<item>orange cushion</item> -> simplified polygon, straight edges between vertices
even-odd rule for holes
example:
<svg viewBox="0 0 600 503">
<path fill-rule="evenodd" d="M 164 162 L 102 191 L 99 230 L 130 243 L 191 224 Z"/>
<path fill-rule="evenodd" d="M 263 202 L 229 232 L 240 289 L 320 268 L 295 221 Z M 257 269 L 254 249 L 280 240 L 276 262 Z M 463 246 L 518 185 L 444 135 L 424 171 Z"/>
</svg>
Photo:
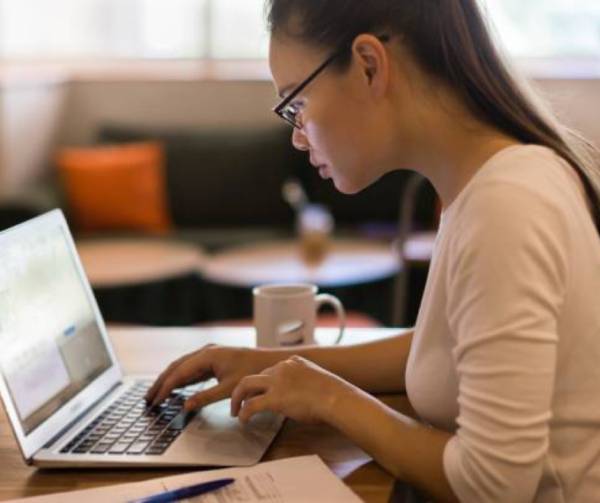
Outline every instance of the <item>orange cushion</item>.
<svg viewBox="0 0 600 503">
<path fill-rule="evenodd" d="M 163 145 L 157 141 L 136 143 L 78 148 L 62 148 L 57 152 L 56 159 L 72 216 L 79 231 L 115 230 L 139 230 L 159 233 L 167 231 L 172 224 L 168 213 L 165 180 L 165 157 Z"/>
</svg>

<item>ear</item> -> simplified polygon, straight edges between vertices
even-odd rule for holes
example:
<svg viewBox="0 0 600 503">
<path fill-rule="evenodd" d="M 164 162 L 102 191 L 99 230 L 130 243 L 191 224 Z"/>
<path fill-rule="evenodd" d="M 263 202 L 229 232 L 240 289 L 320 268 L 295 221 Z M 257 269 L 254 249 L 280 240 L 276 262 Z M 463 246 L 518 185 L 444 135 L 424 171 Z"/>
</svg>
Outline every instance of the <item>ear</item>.
<svg viewBox="0 0 600 503">
<path fill-rule="evenodd" d="M 384 95 L 388 87 L 390 75 L 390 57 L 383 43 L 376 36 L 369 34 L 361 34 L 354 40 L 352 48 L 354 59 L 364 77 L 364 81 L 376 98 Z"/>
</svg>

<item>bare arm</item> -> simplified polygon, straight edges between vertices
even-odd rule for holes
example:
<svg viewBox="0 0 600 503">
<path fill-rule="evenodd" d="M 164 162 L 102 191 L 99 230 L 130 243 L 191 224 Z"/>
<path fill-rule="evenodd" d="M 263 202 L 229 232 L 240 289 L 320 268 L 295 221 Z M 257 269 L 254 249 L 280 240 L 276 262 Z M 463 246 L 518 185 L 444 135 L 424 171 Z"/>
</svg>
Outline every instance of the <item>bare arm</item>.
<svg viewBox="0 0 600 503">
<path fill-rule="evenodd" d="M 301 356 L 362 389 L 370 393 L 397 393 L 405 391 L 405 370 L 413 335 L 412 331 L 376 341 L 348 346 L 321 347 L 315 346 L 298 349 L 283 349 L 269 350 L 270 358 L 267 366 L 271 366 L 294 355 Z"/>
<path fill-rule="evenodd" d="M 256 413 L 266 410 L 274 411 L 301 422 L 325 422 L 342 432 L 396 477 L 424 490 L 437 501 L 457 501 L 444 470 L 444 451 L 453 434 L 429 427 L 393 410 L 369 394 L 309 360 L 299 356 L 293 356 L 258 374 L 244 377 L 232 392 L 231 413 L 245 423 Z"/>
<path fill-rule="evenodd" d="M 329 409 L 327 422 L 344 433 L 369 454 L 398 479 L 405 481 L 427 492 L 435 501 L 454 502 L 458 500 L 450 486 L 444 470 L 443 457 L 446 444 L 452 437 L 450 433 L 423 425 L 416 421 L 391 409 L 376 399 L 359 390 L 347 387 L 344 392 L 340 393 Z M 365 427 L 365 418 L 369 418 L 367 423 Z"/>
<path fill-rule="evenodd" d="M 228 397 L 233 389 L 241 379 L 248 375 L 259 373 L 268 368 L 295 355 L 299 355 L 311 361 L 350 382 L 354 385 L 371 393 L 384 392 L 403 392 L 405 388 L 405 370 L 412 339 L 412 331 L 406 333 L 373 342 L 349 346 L 322 347 L 316 346 L 301 348 L 265 349 L 234 348 L 215 346 L 208 346 L 175 361 L 160 375 L 145 397 L 148 401 L 156 404 L 162 402 L 174 388 L 213 377 L 218 378 L 219 384 L 200 392 L 189 400 L 191 407 L 200 407 Z"/>
</svg>

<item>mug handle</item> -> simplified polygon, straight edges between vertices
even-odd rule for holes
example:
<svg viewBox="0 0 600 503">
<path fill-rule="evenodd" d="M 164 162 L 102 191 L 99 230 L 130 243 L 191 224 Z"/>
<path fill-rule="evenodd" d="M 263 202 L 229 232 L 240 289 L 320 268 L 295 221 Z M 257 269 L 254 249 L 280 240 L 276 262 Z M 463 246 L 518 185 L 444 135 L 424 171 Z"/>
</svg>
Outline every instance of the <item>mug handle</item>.
<svg viewBox="0 0 600 503">
<path fill-rule="evenodd" d="M 336 297 L 332 295 L 328 294 L 320 294 L 315 297 L 317 311 L 324 305 L 328 304 L 332 306 L 336 312 L 339 320 L 340 326 L 339 334 L 334 343 L 335 346 L 340 343 L 344 333 L 346 324 L 346 315 L 345 310 L 340 300 Z"/>
</svg>

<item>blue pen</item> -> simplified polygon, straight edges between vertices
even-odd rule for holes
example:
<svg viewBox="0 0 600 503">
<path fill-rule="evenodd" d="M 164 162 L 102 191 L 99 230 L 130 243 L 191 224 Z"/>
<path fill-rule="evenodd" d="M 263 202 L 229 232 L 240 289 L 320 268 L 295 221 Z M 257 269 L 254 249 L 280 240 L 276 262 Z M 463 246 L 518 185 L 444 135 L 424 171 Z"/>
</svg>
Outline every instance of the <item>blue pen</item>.
<svg viewBox="0 0 600 503">
<path fill-rule="evenodd" d="M 130 502 L 131 503 L 166 503 L 179 501 L 188 498 L 215 491 L 233 483 L 236 480 L 232 478 L 224 478 L 181 488 L 174 490 L 161 493 L 150 496 Z"/>
</svg>

